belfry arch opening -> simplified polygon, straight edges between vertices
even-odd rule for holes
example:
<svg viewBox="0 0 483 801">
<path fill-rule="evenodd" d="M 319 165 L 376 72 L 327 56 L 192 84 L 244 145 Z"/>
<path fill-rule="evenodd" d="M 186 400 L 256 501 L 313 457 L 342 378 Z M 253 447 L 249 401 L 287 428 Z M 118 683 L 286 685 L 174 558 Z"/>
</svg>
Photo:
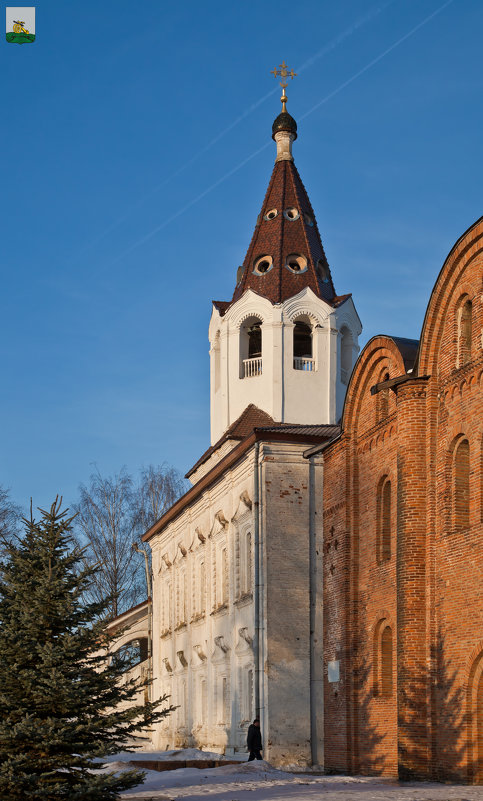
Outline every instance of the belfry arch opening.
<svg viewBox="0 0 483 801">
<path fill-rule="evenodd" d="M 262 320 L 255 316 L 246 319 L 240 327 L 240 378 L 246 378 L 261 375 L 262 371 Z"/>
<path fill-rule="evenodd" d="M 347 385 L 352 371 L 352 361 L 353 337 L 351 332 L 348 327 L 344 326 L 341 330 L 341 343 L 340 366 L 340 379 L 343 384 Z"/>
<path fill-rule="evenodd" d="M 293 365 L 296 370 L 315 371 L 315 364 L 313 344 L 313 327 L 309 318 L 304 317 L 295 321 L 293 333 L 293 354 L 294 358 Z"/>
</svg>

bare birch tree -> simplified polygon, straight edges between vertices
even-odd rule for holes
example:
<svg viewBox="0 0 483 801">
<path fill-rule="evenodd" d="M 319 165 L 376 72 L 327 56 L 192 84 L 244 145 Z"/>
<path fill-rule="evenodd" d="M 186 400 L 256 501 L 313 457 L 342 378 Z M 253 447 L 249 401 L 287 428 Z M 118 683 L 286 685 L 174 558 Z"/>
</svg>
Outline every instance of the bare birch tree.
<svg viewBox="0 0 483 801">
<path fill-rule="evenodd" d="M 89 486 L 81 485 L 79 489 L 80 499 L 74 506 L 77 516 L 74 522 L 77 540 L 84 549 L 84 558 L 87 563 L 98 568 L 90 591 L 94 599 L 110 598 L 110 616 L 115 617 L 146 598 L 145 562 L 132 548 L 134 542 L 138 542 L 145 530 L 169 508 L 186 488 L 178 472 L 172 468 L 163 465 L 159 467 L 150 466 L 142 471 L 137 485 L 124 468 L 115 476 L 103 477 L 98 470 L 90 476 Z"/>
<path fill-rule="evenodd" d="M 0 485 L 0 559 L 3 554 L 5 545 L 12 541 L 20 529 L 21 517 L 21 509 L 10 499 L 9 490 Z"/>
<path fill-rule="evenodd" d="M 75 522 L 77 538 L 80 544 L 85 546 L 84 559 L 89 565 L 98 567 L 90 591 L 97 601 L 107 597 L 111 598 L 109 609 L 112 617 L 116 617 L 121 611 L 130 607 L 142 593 L 142 576 L 138 562 L 132 549 L 132 544 L 136 537 L 135 514 L 135 491 L 132 478 L 123 468 L 118 475 L 103 477 L 98 470 L 90 476 L 89 486 L 80 485 L 80 501 L 73 507 L 77 515 Z"/>
<path fill-rule="evenodd" d="M 188 482 L 184 480 L 176 469 L 164 464 L 160 466 L 149 465 L 141 470 L 138 492 L 138 499 L 137 503 L 138 513 L 137 525 L 140 535 L 149 529 L 175 502 L 187 489 Z"/>
</svg>

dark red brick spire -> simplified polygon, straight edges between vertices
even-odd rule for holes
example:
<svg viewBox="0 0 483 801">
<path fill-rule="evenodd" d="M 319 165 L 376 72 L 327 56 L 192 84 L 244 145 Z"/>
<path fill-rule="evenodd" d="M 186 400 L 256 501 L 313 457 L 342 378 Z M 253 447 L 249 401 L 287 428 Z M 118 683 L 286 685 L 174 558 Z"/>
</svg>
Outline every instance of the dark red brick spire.
<svg viewBox="0 0 483 801">
<path fill-rule="evenodd" d="M 331 303 L 335 301 L 335 291 L 312 207 L 301 179 L 292 159 L 285 157 L 276 161 L 265 198 L 232 300 L 236 301 L 249 288 L 273 302 L 279 304 L 309 286 L 317 296 Z"/>
</svg>

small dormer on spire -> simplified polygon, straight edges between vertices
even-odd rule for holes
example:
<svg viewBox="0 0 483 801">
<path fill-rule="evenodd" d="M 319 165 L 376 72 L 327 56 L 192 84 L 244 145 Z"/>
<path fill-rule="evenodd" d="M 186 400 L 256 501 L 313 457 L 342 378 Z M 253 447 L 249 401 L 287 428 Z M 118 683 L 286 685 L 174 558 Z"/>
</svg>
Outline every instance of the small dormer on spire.
<svg viewBox="0 0 483 801">
<path fill-rule="evenodd" d="M 277 146 L 277 154 L 276 161 L 293 161 L 292 150 L 292 143 L 297 137 L 297 126 L 296 122 L 290 114 L 286 111 L 287 96 L 285 91 L 288 85 L 288 78 L 292 79 L 297 76 L 293 69 L 289 69 L 283 60 L 279 67 L 270 72 L 276 77 L 281 77 L 280 85 L 282 88 L 282 95 L 280 99 L 282 103 L 282 111 L 275 120 L 272 126 L 272 137 L 275 141 Z"/>
</svg>

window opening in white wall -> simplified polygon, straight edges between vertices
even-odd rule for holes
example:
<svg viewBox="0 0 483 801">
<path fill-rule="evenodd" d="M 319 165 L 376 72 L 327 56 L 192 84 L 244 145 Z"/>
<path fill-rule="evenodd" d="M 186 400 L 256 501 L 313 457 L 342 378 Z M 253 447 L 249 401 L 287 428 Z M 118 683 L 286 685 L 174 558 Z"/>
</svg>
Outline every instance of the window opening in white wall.
<svg viewBox="0 0 483 801">
<path fill-rule="evenodd" d="M 206 578 L 205 563 L 203 559 L 199 566 L 199 582 L 198 605 L 198 613 L 201 614 L 205 612 L 205 604 L 206 582 Z"/>
<path fill-rule="evenodd" d="M 237 597 L 240 598 L 250 593 L 252 589 L 252 535 L 251 531 L 242 530 L 237 533 L 237 588 L 236 586 Z"/>
<path fill-rule="evenodd" d="M 204 726 L 207 722 L 207 684 L 206 679 L 202 679 L 200 689 L 200 713 L 201 711 L 200 719 L 200 723 Z"/>
<path fill-rule="evenodd" d="M 221 689 L 219 703 L 219 710 L 218 719 L 220 724 L 228 725 L 230 721 L 230 698 L 228 678 L 224 675 L 221 679 Z"/>
<path fill-rule="evenodd" d="M 258 376 L 262 374 L 262 331 L 261 320 L 256 317 L 250 317 L 240 326 L 240 378 L 244 378 Z"/>
<path fill-rule="evenodd" d="M 294 364 L 294 369 L 313 372 L 315 369 L 315 361 L 313 357 L 312 327 L 307 324 L 298 320 L 294 325 L 293 340 Z"/>
<path fill-rule="evenodd" d="M 228 603 L 228 557 L 227 548 L 223 547 L 221 551 L 221 597 L 220 599 L 222 605 Z"/>
</svg>

